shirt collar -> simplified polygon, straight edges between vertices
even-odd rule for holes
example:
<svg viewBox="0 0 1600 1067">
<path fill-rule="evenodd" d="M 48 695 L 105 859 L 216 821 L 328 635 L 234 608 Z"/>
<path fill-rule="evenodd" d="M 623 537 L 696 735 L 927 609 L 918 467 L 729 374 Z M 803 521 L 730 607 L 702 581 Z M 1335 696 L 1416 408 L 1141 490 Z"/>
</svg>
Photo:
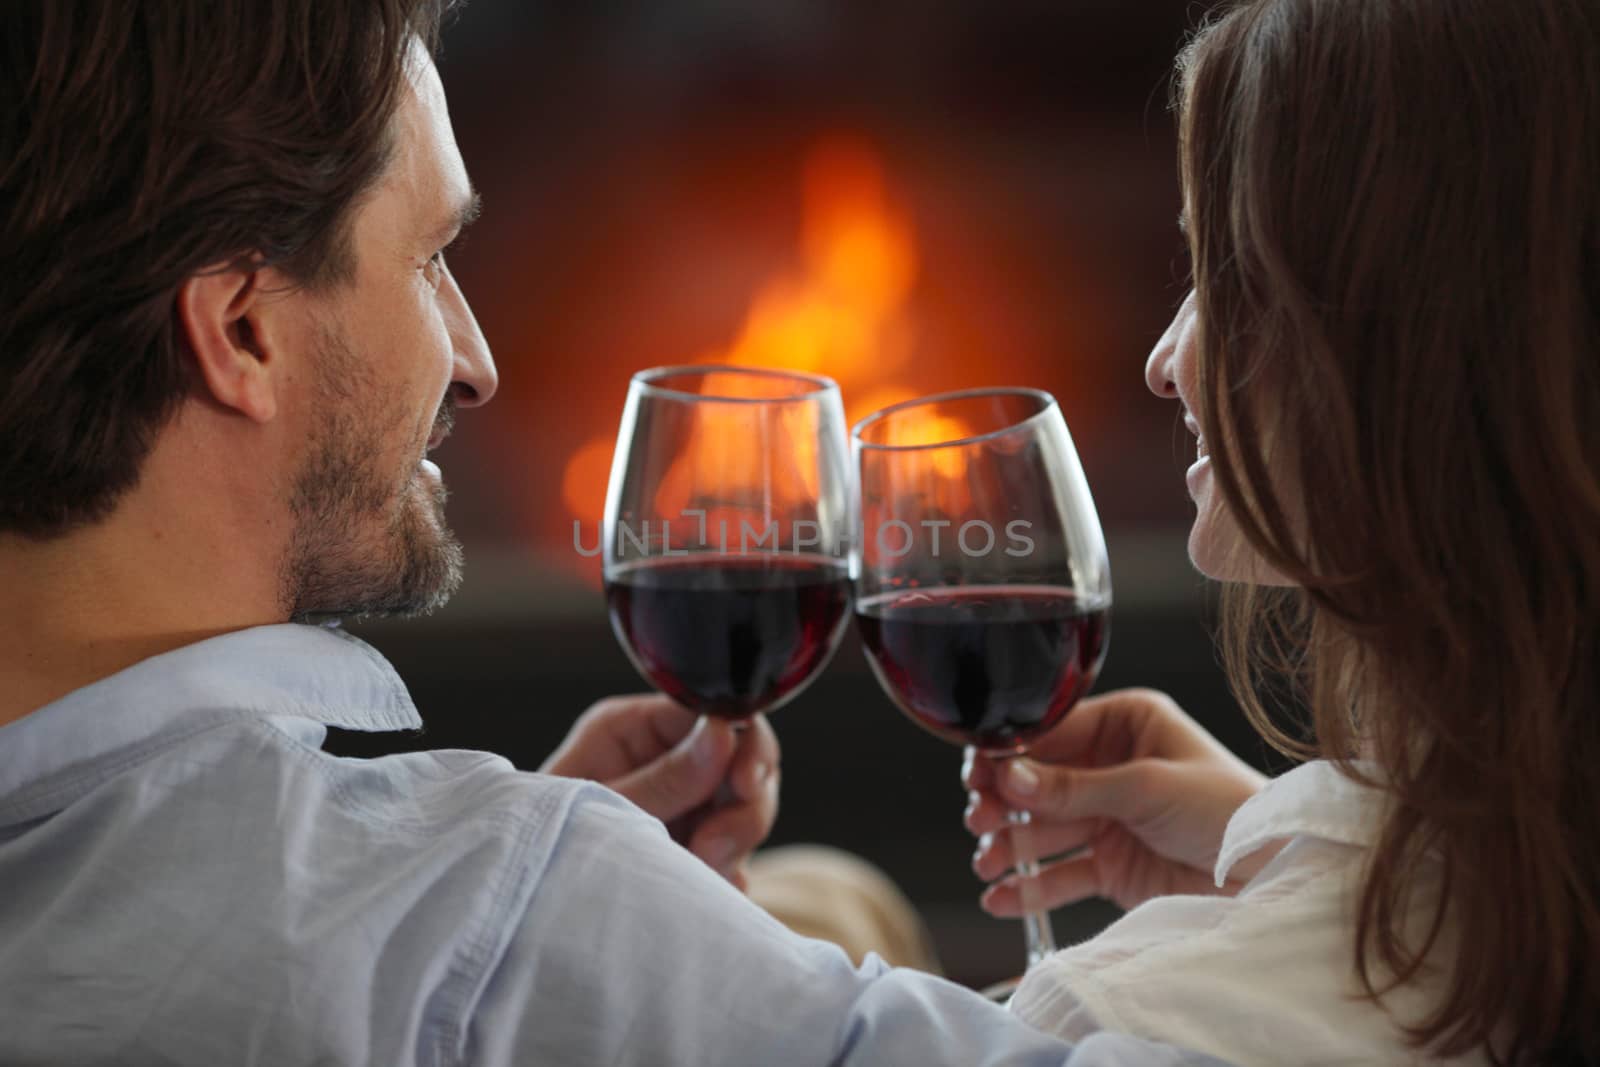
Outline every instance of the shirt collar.
<svg viewBox="0 0 1600 1067">
<path fill-rule="evenodd" d="M 401 679 L 388 662 L 368 644 L 332 626 L 284 624 L 247 629 L 204 640 L 145 660 L 68 695 L 0 728 L 0 799 L 77 769 L 86 773 L 112 753 L 133 747 L 197 718 L 273 719 L 304 742 L 320 746 L 328 726 L 364 731 L 418 729 L 423 724 Z"/>
<path fill-rule="evenodd" d="M 1222 887 L 1233 865 L 1273 841 L 1299 836 L 1309 836 L 1365 849 L 1373 845 L 1382 829 L 1386 800 L 1383 790 L 1360 784 L 1341 773 L 1333 762 L 1322 760 L 1307 763 L 1276 778 L 1236 810 L 1226 829 L 1215 869 L 1216 886 Z M 1378 777 L 1377 765 L 1358 761 L 1356 768 L 1370 777 Z"/>
</svg>

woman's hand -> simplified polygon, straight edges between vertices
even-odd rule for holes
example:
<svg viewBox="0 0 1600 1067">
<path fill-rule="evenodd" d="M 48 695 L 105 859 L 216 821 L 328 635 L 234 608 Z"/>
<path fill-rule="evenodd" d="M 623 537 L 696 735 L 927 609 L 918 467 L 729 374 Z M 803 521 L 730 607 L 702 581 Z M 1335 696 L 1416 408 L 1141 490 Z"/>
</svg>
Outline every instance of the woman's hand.
<svg viewBox="0 0 1600 1067">
<path fill-rule="evenodd" d="M 743 864 L 771 831 L 778 809 L 780 753 L 776 736 L 763 716 L 755 716 L 739 731 L 729 721 L 697 716 L 658 693 L 607 698 L 587 709 L 540 770 L 546 773 L 593 780 L 608 786 L 666 824 L 673 837 L 742 890 L 745 886 Z"/>
<path fill-rule="evenodd" d="M 1006 816 L 1008 809 L 1033 813 L 1032 840 L 1041 857 L 1073 853 L 1043 866 L 1037 885 L 1042 906 L 1052 908 L 1090 897 L 1107 897 L 1126 909 L 1161 894 L 1234 892 L 1277 851 L 1265 850 L 1237 866 L 1223 890 L 1215 888 L 1213 871 L 1224 830 L 1234 811 L 1265 784 L 1266 779 L 1227 750 L 1163 693 L 1133 688 L 1082 700 L 1055 729 L 1035 742 L 1026 758 L 999 758 L 969 753 L 962 775 L 971 793 L 965 824 L 981 838 L 973 868 L 990 885 L 980 902 L 993 915 L 1013 918 L 1023 913 L 1016 877 L 1004 877 L 1014 864 Z"/>
</svg>

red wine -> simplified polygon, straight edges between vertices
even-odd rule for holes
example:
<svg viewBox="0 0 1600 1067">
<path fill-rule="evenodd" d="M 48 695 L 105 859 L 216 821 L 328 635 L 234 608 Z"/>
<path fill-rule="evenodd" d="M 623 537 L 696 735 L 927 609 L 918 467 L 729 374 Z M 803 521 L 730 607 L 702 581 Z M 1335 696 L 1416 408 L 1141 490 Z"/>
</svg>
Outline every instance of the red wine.
<svg viewBox="0 0 1600 1067">
<path fill-rule="evenodd" d="M 1043 586 L 972 586 L 889 593 L 868 599 L 857 606 L 857 621 L 870 661 L 885 689 L 913 719 L 944 739 L 990 751 L 1021 751 L 1031 739 L 1053 727 L 1092 685 L 1104 656 L 1108 627 L 1107 603 L 1081 601 L 1068 590 Z"/>
<path fill-rule="evenodd" d="M 775 708 L 797 694 L 824 667 L 842 632 L 850 597 L 848 571 L 842 561 L 826 557 L 774 553 L 728 556 L 709 554 L 651 559 L 626 565 L 607 578 L 606 593 L 612 626 L 638 669 L 653 685 L 694 711 L 728 718 L 740 718 Z"/>
</svg>

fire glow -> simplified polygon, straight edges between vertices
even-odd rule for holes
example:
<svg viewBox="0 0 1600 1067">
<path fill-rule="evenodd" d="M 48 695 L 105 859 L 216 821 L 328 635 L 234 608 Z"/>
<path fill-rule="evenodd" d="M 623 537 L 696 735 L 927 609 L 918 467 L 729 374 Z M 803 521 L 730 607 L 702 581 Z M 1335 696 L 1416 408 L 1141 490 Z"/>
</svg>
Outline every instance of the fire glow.
<svg viewBox="0 0 1600 1067">
<path fill-rule="evenodd" d="M 918 249 L 910 215 L 889 184 L 882 162 L 870 147 L 857 139 L 835 138 L 816 144 L 804 164 L 801 186 L 803 214 L 797 267 L 775 277 L 758 290 L 733 341 L 700 355 L 691 362 L 799 371 L 828 376 L 840 384 L 849 422 L 920 393 L 909 380 L 915 336 L 908 304 L 918 273 Z M 711 469 L 727 483 L 759 485 L 777 496 L 815 492 L 816 457 L 799 452 L 783 464 L 777 485 L 758 461 L 762 454 L 741 414 L 705 420 L 692 447 L 686 449 L 663 480 L 655 501 L 657 515 L 676 515 L 691 506 L 688 486 L 702 484 Z M 601 519 L 615 441 L 611 433 L 597 433 L 566 459 L 561 492 L 570 515 L 591 530 Z M 931 414 L 925 420 L 905 420 L 892 444 L 918 444 L 961 437 L 964 429 L 955 419 Z M 940 473 L 951 480 L 961 477 L 960 456 L 939 456 Z M 804 433 L 784 434 L 788 440 L 805 440 Z M 794 417 L 807 417 L 806 409 L 797 406 Z"/>
</svg>

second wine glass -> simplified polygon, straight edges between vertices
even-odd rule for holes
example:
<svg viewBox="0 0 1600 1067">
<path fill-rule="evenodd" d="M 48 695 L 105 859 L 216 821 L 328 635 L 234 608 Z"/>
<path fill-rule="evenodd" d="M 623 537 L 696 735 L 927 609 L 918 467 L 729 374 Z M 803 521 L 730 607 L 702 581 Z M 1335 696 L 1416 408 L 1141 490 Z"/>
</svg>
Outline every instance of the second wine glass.
<svg viewBox="0 0 1600 1067">
<path fill-rule="evenodd" d="M 849 602 L 847 543 L 853 505 L 843 409 L 838 388 L 830 379 L 798 373 L 723 366 L 684 366 L 645 370 L 632 378 L 613 461 L 603 527 L 604 581 L 610 618 L 622 648 L 649 682 L 694 712 L 737 720 L 775 709 L 795 697 L 824 667 L 841 637 Z"/>
<path fill-rule="evenodd" d="M 1028 389 L 984 389 L 928 397 L 890 407 L 858 423 L 851 434 L 860 483 L 859 524 L 855 538 L 857 622 L 872 669 L 891 698 L 912 720 L 944 739 L 992 754 L 1016 756 L 1059 722 L 1094 683 L 1108 642 L 1111 590 L 1109 566 L 1099 520 L 1065 421 L 1051 395 Z M 1024 905 L 1028 966 L 1055 950 L 1048 917 L 1037 901 L 1038 862 L 1026 812 L 1013 812 L 1008 827 Z"/>
</svg>

